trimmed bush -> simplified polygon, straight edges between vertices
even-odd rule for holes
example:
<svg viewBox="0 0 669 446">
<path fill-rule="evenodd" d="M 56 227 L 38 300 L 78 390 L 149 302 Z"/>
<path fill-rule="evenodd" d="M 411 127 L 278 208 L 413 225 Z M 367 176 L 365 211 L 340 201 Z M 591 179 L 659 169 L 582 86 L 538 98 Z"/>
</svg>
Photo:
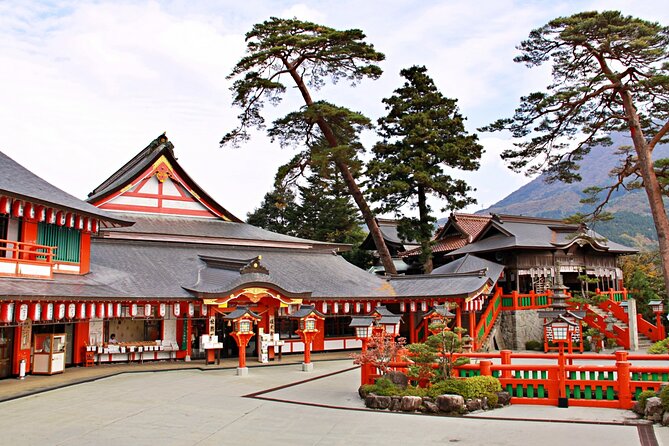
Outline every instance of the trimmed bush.
<svg viewBox="0 0 669 446">
<path fill-rule="evenodd" d="M 495 393 L 489 393 L 484 396 L 487 398 L 488 409 L 493 409 L 497 407 L 498 403 L 498 395 Z"/>
<path fill-rule="evenodd" d="M 497 378 L 490 376 L 473 376 L 465 379 L 466 391 L 465 398 L 478 398 L 492 394 L 502 390 L 500 382 Z"/>
<path fill-rule="evenodd" d="M 652 354 L 667 354 L 669 351 L 669 338 L 666 338 L 666 339 L 659 341 L 655 343 L 649 348 L 648 352 Z"/>
<path fill-rule="evenodd" d="M 643 391 L 637 396 L 637 400 L 640 406 L 641 410 L 645 410 L 647 400 L 652 397 L 656 397 L 657 395 L 654 391 L 650 390 L 645 390 L 647 391 Z"/>
<path fill-rule="evenodd" d="M 453 379 L 439 381 L 431 386 L 427 391 L 427 395 L 433 398 L 435 398 L 440 395 L 447 394 L 455 394 L 460 395 L 464 397 L 467 392 L 467 386 L 465 380 Z"/>
<path fill-rule="evenodd" d="M 387 378 L 378 378 L 374 385 L 363 385 L 363 391 L 367 394 L 372 393 L 381 396 L 418 396 L 422 397 L 427 395 L 426 389 L 409 386 L 404 389 L 400 388 Z"/>
<path fill-rule="evenodd" d="M 660 400 L 661 398 L 662 405 L 665 411 L 669 411 L 669 386 L 664 386 L 661 390 L 659 394 Z"/>
</svg>

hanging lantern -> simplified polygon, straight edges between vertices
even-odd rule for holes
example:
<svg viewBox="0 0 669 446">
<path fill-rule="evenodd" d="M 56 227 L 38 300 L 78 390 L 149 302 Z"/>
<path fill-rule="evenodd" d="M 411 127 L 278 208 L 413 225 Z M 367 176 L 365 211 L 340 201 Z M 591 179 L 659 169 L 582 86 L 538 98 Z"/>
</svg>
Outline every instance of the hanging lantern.
<svg viewBox="0 0 669 446">
<path fill-rule="evenodd" d="M 91 232 L 96 233 L 98 230 L 98 220 L 96 219 L 92 219 L 91 222 Z"/>
<path fill-rule="evenodd" d="M 30 220 L 34 220 L 36 216 L 35 207 L 32 203 L 26 203 L 24 207 L 24 214 L 25 218 Z"/>
<path fill-rule="evenodd" d="M 78 303 L 77 306 L 77 318 L 82 319 L 86 319 L 87 317 L 87 307 L 85 303 Z"/>
<path fill-rule="evenodd" d="M 421 311 L 425 312 L 426 310 L 427 312 L 427 303 L 426 301 L 422 301 L 421 304 Z"/>
<path fill-rule="evenodd" d="M 404 313 L 406 311 L 406 307 L 405 302 L 400 302 L 400 312 Z"/>
<path fill-rule="evenodd" d="M 180 305 L 179 303 L 175 303 L 174 305 L 173 303 L 173 313 L 175 317 L 179 317 L 181 314 L 181 310 Z"/>
<path fill-rule="evenodd" d="M 193 317 L 194 315 L 194 304 L 189 302 L 188 305 L 188 315 L 189 317 Z"/>
<path fill-rule="evenodd" d="M 17 200 L 13 202 L 12 209 L 12 215 L 17 218 L 23 217 L 24 213 L 24 204 L 21 200 Z"/>
<path fill-rule="evenodd" d="M 327 311 L 328 307 L 327 302 L 323 302 L 322 305 L 322 311 L 324 314 L 328 312 Z"/>
<path fill-rule="evenodd" d="M 207 305 L 203 303 L 201 307 L 201 315 L 203 316 L 207 316 L 208 312 L 208 305 Z"/>
<path fill-rule="evenodd" d="M 97 305 L 97 317 L 101 319 L 104 319 L 105 317 L 105 311 L 106 305 L 103 303 L 101 303 Z"/>
<path fill-rule="evenodd" d="M 356 302 L 355 305 L 355 311 L 356 313 L 360 313 L 361 309 L 361 304 L 360 302 Z"/>
<path fill-rule="evenodd" d="M 49 224 L 56 224 L 57 216 L 57 212 L 52 208 L 48 208 L 46 211 L 46 222 Z"/>
<path fill-rule="evenodd" d="M 77 309 L 76 304 L 72 303 L 69 303 L 67 307 L 67 316 L 70 320 L 71 319 L 75 318 L 77 313 Z"/>
<path fill-rule="evenodd" d="M 333 303 L 333 312 L 336 314 L 340 313 L 339 312 L 339 304 L 340 303 L 337 302 Z"/>
<path fill-rule="evenodd" d="M 138 312 L 138 308 L 137 304 L 134 303 L 129 306 L 130 314 L 131 317 L 136 317 Z"/>
<path fill-rule="evenodd" d="M 349 302 L 345 302 L 344 305 L 344 313 L 349 313 L 350 309 L 350 304 Z"/>
<path fill-rule="evenodd" d="M 40 303 L 34 303 L 30 304 L 30 311 L 29 316 L 32 321 L 36 322 L 41 320 L 42 312 L 42 307 Z"/>
<path fill-rule="evenodd" d="M 410 301 L 410 310 L 411 312 L 415 312 L 416 310 L 416 303 L 412 301 L 411 303 Z"/>
<path fill-rule="evenodd" d="M 117 303 L 115 304 L 114 305 L 114 317 L 119 318 L 122 316 L 122 305 L 121 303 Z"/>
<path fill-rule="evenodd" d="M 24 322 L 27 320 L 28 316 L 28 304 L 24 303 L 23 303 L 17 306 L 16 309 L 16 315 L 15 319 L 19 322 Z"/>
<path fill-rule="evenodd" d="M 82 230 L 84 229 L 84 218 L 81 216 L 76 216 L 75 221 L 75 225 L 76 229 L 81 231 Z"/>
<path fill-rule="evenodd" d="M 46 219 L 46 208 L 43 206 L 37 206 L 36 209 L 36 219 L 40 222 L 44 222 Z"/>
<path fill-rule="evenodd" d="M 159 316 L 161 317 L 165 317 L 166 313 L 166 304 L 164 303 L 160 303 L 158 306 L 159 312 Z"/>
<path fill-rule="evenodd" d="M 88 305 L 87 318 L 92 319 L 96 317 L 96 304 L 94 303 L 89 303 Z"/>
<path fill-rule="evenodd" d="M 56 318 L 57 320 L 61 320 L 65 317 L 67 308 L 66 304 L 62 303 L 60 303 L 56 305 L 56 311 L 55 309 Z"/>
<path fill-rule="evenodd" d="M 144 315 L 145 317 L 149 317 L 151 316 L 152 308 L 151 304 L 145 304 L 144 307 Z"/>
<path fill-rule="evenodd" d="M 75 226 L 75 215 L 72 213 L 66 213 L 66 221 L 65 225 L 69 228 L 74 228 Z"/>
<path fill-rule="evenodd" d="M 107 308 L 106 313 L 108 317 L 112 318 L 114 313 L 114 304 L 112 303 L 107 303 Z"/>
<path fill-rule="evenodd" d="M 14 316 L 14 306 L 15 306 L 13 302 L 9 302 L 7 303 L 3 303 L 0 310 L 0 321 L 2 322 L 9 323 L 13 322 Z"/>
<path fill-rule="evenodd" d="M 371 312 L 371 304 L 372 303 L 368 302 L 366 304 L 366 311 L 367 313 Z"/>
<path fill-rule="evenodd" d="M 1 196 L 3 197 L 0 197 L 0 214 L 10 214 L 11 212 L 11 205 L 12 203 L 10 198 L 5 196 Z"/>
<path fill-rule="evenodd" d="M 56 219 L 55 223 L 59 226 L 65 226 L 66 220 L 66 216 L 65 212 L 61 211 L 58 211 L 56 214 Z"/>
<path fill-rule="evenodd" d="M 44 319 L 48 321 L 49 321 L 53 320 L 54 314 L 54 304 L 52 303 L 46 303 L 45 306 L 43 313 L 44 313 Z"/>
</svg>

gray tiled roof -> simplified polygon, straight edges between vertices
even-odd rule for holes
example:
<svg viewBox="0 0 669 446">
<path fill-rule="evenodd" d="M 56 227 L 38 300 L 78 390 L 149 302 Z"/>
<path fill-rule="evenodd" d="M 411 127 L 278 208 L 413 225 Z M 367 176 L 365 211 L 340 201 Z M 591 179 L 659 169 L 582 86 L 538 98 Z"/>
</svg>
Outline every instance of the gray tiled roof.
<svg viewBox="0 0 669 446">
<path fill-rule="evenodd" d="M 505 266 L 470 254 L 466 255 L 453 261 L 433 270 L 432 274 L 466 273 L 484 270 L 486 271 L 486 276 L 495 283 L 499 278 Z"/>
<path fill-rule="evenodd" d="M 52 185 L 19 164 L 5 154 L 0 151 L 0 194 L 34 202 L 46 206 L 50 206 L 75 211 L 84 215 L 119 224 L 131 224 L 131 222 L 111 213 L 103 211 L 85 202 Z"/>
<path fill-rule="evenodd" d="M 469 253 L 485 252 L 518 248 L 553 249 L 567 245 L 573 242 L 575 234 L 579 231 L 579 227 L 554 220 L 534 218 L 527 218 L 527 221 L 522 221 L 522 217 L 512 216 L 502 216 L 492 219 L 488 227 L 474 242 L 450 253 L 454 255 Z M 586 229 L 581 235 L 589 240 L 601 249 L 611 253 L 635 253 L 637 250 L 609 241 L 594 231 Z"/>
<path fill-rule="evenodd" d="M 328 243 L 298 238 L 276 233 L 241 222 L 231 222 L 215 219 L 158 215 L 145 214 L 117 213 L 121 218 L 134 220 L 135 224 L 131 227 L 109 229 L 109 232 L 135 234 L 154 234 L 208 238 L 213 238 L 245 240 L 279 242 L 288 243 L 312 245 L 324 248 L 330 247 L 335 248 L 339 247 L 344 248 L 348 245 Z"/>
</svg>

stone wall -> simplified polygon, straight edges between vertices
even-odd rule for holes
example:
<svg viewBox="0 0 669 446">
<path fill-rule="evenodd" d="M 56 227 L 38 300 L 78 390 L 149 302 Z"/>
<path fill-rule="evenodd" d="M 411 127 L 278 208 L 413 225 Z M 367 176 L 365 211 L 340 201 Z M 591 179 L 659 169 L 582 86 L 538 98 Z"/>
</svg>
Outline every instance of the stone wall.
<svg viewBox="0 0 669 446">
<path fill-rule="evenodd" d="M 495 335 L 495 340 L 499 349 L 525 350 L 525 342 L 532 340 L 539 341 L 543 341 L 543 319 L 538 318 L 538 310 L 519 310 L 517 311 L 501 311 L 499 318 L 500 318 L 499 327 Z"/>
</svg>

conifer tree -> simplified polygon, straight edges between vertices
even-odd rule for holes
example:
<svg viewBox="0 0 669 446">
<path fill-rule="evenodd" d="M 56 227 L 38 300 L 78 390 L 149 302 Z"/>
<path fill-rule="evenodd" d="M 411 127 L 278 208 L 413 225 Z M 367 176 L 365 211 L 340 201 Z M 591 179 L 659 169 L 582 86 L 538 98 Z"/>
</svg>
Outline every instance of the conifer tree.
<svg viewBox="0 0 669 446">
<path fill-rule="evenodd" d="M 374 200 L 380 203 L 379 208 L 382 212 L 394 212 L 401 216 L 405 205 L 418 210 L 418 218 L 401 217 L 399 227 L 400 233 L 405 239 L 420 241 L 424 273 L 432 271 L 432 259 L 431 242 L 435 219 L 427 199 L 430 194 L 445 199 L 447 204 L 444 209 L 457 210 L 476 201 L 468 195 L 472 189 L 463 180 L 457 179 L 445 172 L 445 168 L 477 170 L 483 149 L 475 135 L 469 135 L 464 128 L 464 119 L 457 107 L 457 100 L 445 97 L 437 88 L 425 67 L 414 66 L 399 72 L 406 82 L 390 97 L 383 100 L 389 114 L 378 120 L 379 135 L 384 139 L 373 147 L 374 157 L 368 164 L 369 192 Z"/>
</svg>

